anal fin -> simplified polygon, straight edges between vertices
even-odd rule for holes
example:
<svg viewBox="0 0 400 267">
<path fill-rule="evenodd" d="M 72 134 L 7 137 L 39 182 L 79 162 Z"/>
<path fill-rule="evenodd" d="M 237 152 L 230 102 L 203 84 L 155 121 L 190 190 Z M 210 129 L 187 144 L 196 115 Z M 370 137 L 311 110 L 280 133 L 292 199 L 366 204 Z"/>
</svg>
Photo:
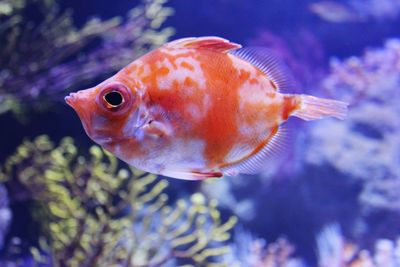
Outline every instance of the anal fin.
<svg viewBox="0 0 400 267">
<path fill-rule="evenodd" d="M 270 159 L 276 156 L 281 152 L 282 152 L 285 145 L 285 136 L 287 136 L 287 132 L 282 127 L 276 126 L 265 140 L 249 155 L 240 160 L 226 165 L 221 168 L 224 175 L 230 176 L 234 176 L 240 173 L 249 174 L 254 174 L 259 172 L 265 169 L 266 162 Z"/>
</svg>

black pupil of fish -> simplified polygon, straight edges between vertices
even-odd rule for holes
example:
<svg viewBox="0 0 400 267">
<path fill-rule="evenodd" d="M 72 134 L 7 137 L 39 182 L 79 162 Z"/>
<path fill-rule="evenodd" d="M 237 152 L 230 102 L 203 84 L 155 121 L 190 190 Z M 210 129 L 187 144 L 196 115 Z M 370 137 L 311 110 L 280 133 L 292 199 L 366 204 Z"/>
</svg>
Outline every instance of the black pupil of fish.
<svg viewBox="0 0 400 267">
<path fill-rule="evenodd" d="M 109 104 L 113 106 L 118 106 L 122 104 L 123 103 L 123 99 L 122 94 L 116 91 L 113 91 L 108 93 L 104 96 L 105 101 Z"/>
</svg>

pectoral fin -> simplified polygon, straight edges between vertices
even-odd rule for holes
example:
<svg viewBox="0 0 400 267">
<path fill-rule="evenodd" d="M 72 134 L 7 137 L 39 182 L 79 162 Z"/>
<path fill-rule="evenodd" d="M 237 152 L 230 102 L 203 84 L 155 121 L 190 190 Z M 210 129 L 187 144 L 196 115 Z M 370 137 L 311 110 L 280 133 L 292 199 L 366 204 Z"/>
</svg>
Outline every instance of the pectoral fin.
<svg viewBox="0 0 400 267">
<path fill-rule="evenodd" d="M 154 121 L 151 121 L 142 128 L 143 133 L 147 136 L 149 136 L 155 138 L 159 138 L 165 136 L 169 136 L 171 133 L 171 131 L 168 126 L 160 122 L 156 121 L 152 120 Z"/>
</svg>

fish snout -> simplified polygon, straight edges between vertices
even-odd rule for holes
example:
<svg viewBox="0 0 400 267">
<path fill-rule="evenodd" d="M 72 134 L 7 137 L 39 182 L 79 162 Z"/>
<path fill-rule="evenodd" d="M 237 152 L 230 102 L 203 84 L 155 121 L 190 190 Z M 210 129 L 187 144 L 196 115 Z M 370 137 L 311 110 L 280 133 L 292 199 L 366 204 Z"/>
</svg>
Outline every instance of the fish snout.
<svg viewBox="0 0 400 267">
<path fill-rule="evenodd" d="M 91 98 L 92 97 L 89 91 L 85 90 L 83 90 L 76 92 L 72 92 L 64 98 L 65 102 L 70 106 L 76 111 L 79 113 L 80 110 L 88 108 L 90 105 L 90 101 L 89 101 Z"/>
<path fill-rule="evenodd" d="M 77 99 L 76 95 L 78 94 L 74 92 L 71 93 L 64 98 L 65 102 L 70 106 L 73 108 L 75 108 Z"/>
<path fill-rule="evenodd" d="M 87 134 L 91 137 L 92 137 L 92 113 L 94 109 L 89 97 L 89 95 L 84 91 L 80 91 L 76 92 L 73 92 L 68 95 L 64 98 L 66 103 L 70 106 L 72 107 L 79 117 Z"/>
</svg>

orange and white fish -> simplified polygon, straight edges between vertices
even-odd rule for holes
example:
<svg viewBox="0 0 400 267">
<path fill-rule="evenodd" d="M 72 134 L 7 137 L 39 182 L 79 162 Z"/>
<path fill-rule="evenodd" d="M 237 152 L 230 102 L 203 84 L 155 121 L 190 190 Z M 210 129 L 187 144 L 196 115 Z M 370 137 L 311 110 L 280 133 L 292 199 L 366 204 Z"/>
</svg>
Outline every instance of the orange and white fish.
<svg viewBox="0 0 400 267">
<path fill-rule="evenodd" d="M 180 39 L 166 44 L 136 60 L 113 76 L 95 87 L 69 94 L 64 100 L 78 113 L 86 132 L 91 139 L 127 163 L 145 171 L 176 178 L 194 180 L 244 173 L 255 173 L 265 166 L 267 158 L 281 137 L 281 124 L 291 116 L 295 116 L 305 120 L 314 120 L 330 116 L 343 119 L 347 111 L 347 104 L 339 101 L 323 99 L 305 95 L 284 94 L 279 91 L 288 85 L 288 73 L 270 54 L 251 49 L 238 49 L 242 46 L 217 37 L 201 37 Z"/>
</svg>

